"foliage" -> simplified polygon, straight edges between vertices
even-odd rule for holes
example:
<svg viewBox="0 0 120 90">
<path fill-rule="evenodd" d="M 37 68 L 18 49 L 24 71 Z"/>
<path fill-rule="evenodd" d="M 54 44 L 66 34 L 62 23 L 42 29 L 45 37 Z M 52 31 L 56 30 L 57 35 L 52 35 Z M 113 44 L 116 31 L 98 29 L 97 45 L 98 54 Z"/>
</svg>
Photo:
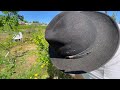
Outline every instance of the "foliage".
<svg viewBox="0 0 120 90">
<path fill-rule="evenodd" d="M 33 21 L 33 23 L 39 23 L 39 21 Z"/>
<path fill-rule="evenodd" d="M 0 44 L 1 42 L 3 46 L 0 46 L 0 50 L 2 51 L 0 54 L 0 77 L 1 79 L 18 78 L 25 79 L 23 78 L 30 79 L 36 79 L 38 78 L 45 79 L 49 77 L 47 70 L 48 60 L 49 62 L 47 50 L 48 45 L 44 38 L 44 33 L 45 27 L 43 26 L 44 27 L 39 26 L 35 28 L 34 26 L 19 26 L 19 29 L 23 29 L 23 37 L 24 35 L 23 42 L 13 42 L 9 45 L 8 45 L 9 39 L 10 39 L 10 35 L 9 32 L 7 32 L 8 38 L 7 37 L 4 41 L 0 41 Z M 30 66 L 29 64 L 29 68 L 27 67 L 26 69 L 25 67 L 29 61 L 26 61 L 28 57 L 32 57 L 30 56 L 35 55 L 37 58 L 35 62 Z M 28 45 L 28 46 L 32 43 L 37 45 L 36 50 L 26 50 L 25 46 L 23 45 Z M 8 51 L 9 49 L 9 54 L 5 59 L 5 56 Z M 30 30 L 30 33 L 26 32 L 26 29 L 29 30 Z M 38 40 L 40 42 L 35 42 Z M 11 50 L 14 49 L 15 49 L 15 51 Z M 16 72 L 16 70 L 18 71 L 20 72 Z M 19 46 L 19 48 L 16 47 Z M 24 29 L 22 28 L 26 28 L 25 29 Z M 2 47 L 4 46 L 5 48 Z M 7 48 L 8 50 L 5 49 Z M 37 74 L 39 75 L 34 75 Z M 9 47 L 7 46 L 11 46 Z M 3 32 L 2 33 L 3 35 Z M 3 66 L 5 67 L 2 67 Z"/>
<path fill-rule="evenodd" d="M 2 30 L 7 31 L 17 31 L 18 22 L 24 19 L 24 17 L 18 14 L 18 11 L 3 11 L 1 12 L 5 15 L 1 15 L 0 18 L 0 26 L 4 27 L 2 29 Z"/>
<path fill-rule="evenodd" d="M 26 23 L 28 23 L 28 21 L 26 20 L 22 20 Z"/>
<path fill-rule="evenodd" d="M 49 55 L 48 52 L 48 44 L 45 39 L 45 30 L 46 26 L 42 26 L 26 25 L 21 25 L 17 26 L 17 27 L 19 31 L 20 29 L 23 34 L 23 42 L 10 42 L 11 38 L 11 33 L 13 33 L 13 31 L 9 32 L 0 32 L 1 35 L 5 36 L 4 33 L 7 35 L 7 38 L 3 37 L 5 39 L 3 40 L 2 41 L 1 36 L 0 39 L 1 39 L 0 44 L 1 42 L 3 46 L 0 46 L 0 78 L 3 79 L 52 79 L 55 77 L 57 77 L 61 79 L 65 78 L 71 78 L 71 77 L 61 72 L 54 67 L 50 61 Z M 5 56 L 8 51 L 10 52 L 6 58 Z M 32 43 L 34 46 L 29 47 Z M 32 48 L 35 47 L 34 49 L 29 49 Z M 2 47 L 4 46 L 5 48 Z M 33 60 L 32 58 L 33 55 Z"/>
<path fill-rule="evenodd" d="M 3 21 L 2 23 L 3 17 L 4 16 L 0 15 L 0 27 L 4 26 L 3 25 Z"/>
<path fill-rule="evenodd" d="M 41 62 L 41 67 L 38 69 L 44 68 L 48 67 L 47 68 L 48 75 L 44 74 L 40 77 L 44 76 L 47 76 L 47 78 L 49 74 L 49 78 L 52 79 L 55 77 L 60 78 L 58 79 L 62 79 L 65 78 L 63 79 L 67 78 L 65 79 L 69 78 L 70 80 L 71 76 L 67 75 L 60 71 L 55 68 L 51 62 L 49 57 L 48 50 L 48 44 L 46 40 L 45 39 L 45 31 L 41 29 L 39 32 L 38 34 L 38 32 L 34 34 L 33 35 L 34 39 L 33 37 L 34 43 L 36 43 L 36 45 L 38 45 L 39 54 L 38 57 L 39 55 L 38 62 Z"/>
<path fill-rule="evenodd" d="M 116 21 L 116 19 L 117 13 L 113 12 L 112 16 L 110 17 L 114 18 L 112 19 Z"/>
<path fill-rule="evenodd" d="M 116 21 L 117 11 L 113 11 L 112 16 L 111 14 L 112 19 Z M 108 11 L 104 11 L 106 12 L 104 13 L 108 15 Z"/>
<path fill-rule="evenodd" d="M 0 31 L 4 31 L 3 32 L 8 34 L 8 38 L 4 39 L 7 41 L 4 42 L 0 42 L 0 48 L 2 48 L 8 52 L 10 52 L 11 47 L 13 47 L 15 43 L 12 41 L 13 37 L 13 36 L 15 33 L 16 32 L 20 31 L 17 29 L 18 23 L 19 21 L 24 19 L 22 15 L 21 17 L 18 13 L 18 11 L 2 11 L 3 15 L 0 15 Z"/>
</svg>

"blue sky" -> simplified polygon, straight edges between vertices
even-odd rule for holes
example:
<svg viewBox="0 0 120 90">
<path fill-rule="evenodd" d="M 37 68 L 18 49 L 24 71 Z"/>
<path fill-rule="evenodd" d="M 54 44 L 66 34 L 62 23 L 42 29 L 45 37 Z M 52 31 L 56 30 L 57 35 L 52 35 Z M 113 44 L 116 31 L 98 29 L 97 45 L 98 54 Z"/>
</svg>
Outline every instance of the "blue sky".
<svg viewBox="0 0 120 90">
<path fill-rule="evenodd" d="M 36 21 L 43 22 L 48 24 L 55 16 L 61 12 L 62 11 L 19 11 L 19 14 L 24 16 L 25 20 L 30 21 L 28 22 Z M 114 12 L 117 12 L 117 16 L 116 19 L 117 17 L 117 22 L 119 22 L 120 20 L 120 11 L 116 11 Z M 114 11 L 112 11 L 108 11 L 108 15 L 110 15 L 111 16 Z M 0 13 L 1 15 L 1 11 Z"/>
<path fill-rule="evenodd" d="M 30 21 L 36 21 L 43 22 L 48 24 L 52 19 L 53 18 L 59 13 L 61 12 L 59 11 L 20 11 L 19 14 L 24 16 L 25 20 L 32 22 Z"/>
</svg>

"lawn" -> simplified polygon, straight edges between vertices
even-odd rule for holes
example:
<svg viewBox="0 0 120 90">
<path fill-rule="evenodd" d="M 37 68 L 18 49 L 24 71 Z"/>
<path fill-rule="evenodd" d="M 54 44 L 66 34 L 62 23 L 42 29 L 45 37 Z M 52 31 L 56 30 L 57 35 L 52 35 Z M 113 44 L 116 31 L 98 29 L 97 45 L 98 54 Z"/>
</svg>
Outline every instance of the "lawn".
<svg viewBox="0 0 120 90">
<path fill-rule="evenodd" d="M 23 41 L 13 42 L 11 39 L 11 33 L 15 33 L 13 32 L 0 32 L 0 68 L 0 79 L 68 79 L 72 78 L 70 76 L 63 73 L 56 69 L 51 63 L 49 58 L 48 49 L 48 43 L 46 42 L 44 37 L 45 31 L 46 26 L 24 25 L 20 25 L 22 26 L 18 26 L 19 32 L 20 30 L 23 34 Z"/>
</svg>

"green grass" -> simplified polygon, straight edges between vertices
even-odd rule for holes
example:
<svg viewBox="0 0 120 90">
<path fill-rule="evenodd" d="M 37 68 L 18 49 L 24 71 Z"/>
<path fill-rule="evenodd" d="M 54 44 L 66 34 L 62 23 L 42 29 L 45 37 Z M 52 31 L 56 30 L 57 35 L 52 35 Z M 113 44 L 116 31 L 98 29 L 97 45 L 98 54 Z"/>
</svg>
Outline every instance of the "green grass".
<svg viewBox="0 0 120 90">
<path fill-rule="evenodd" d="M 12 32 L 0 32 L 0 43 L 2 44 L 0 47 L 0 79 L 54 79 L 52 78 L 57 77 L 60 79 L 66 79 L 71 78 L 70 76 L 63 73 L 56 69 L 51 63 L 49 58 L 48 49 L 48 44 L 45 39 L 44 37 L 45 35 L 45 30 L 46 26 L 42 26 L 26 25 L 22 25 L 18 27 L 19 31 L 21 31 L 23 34 L 23 42 L 12 42 L 11 39 Z M 10 52 L 8 56 L 5 59 L 5 56 L 8 51 Z M 3 35 L 4 34 L 6 35 Z"/>
</svg>

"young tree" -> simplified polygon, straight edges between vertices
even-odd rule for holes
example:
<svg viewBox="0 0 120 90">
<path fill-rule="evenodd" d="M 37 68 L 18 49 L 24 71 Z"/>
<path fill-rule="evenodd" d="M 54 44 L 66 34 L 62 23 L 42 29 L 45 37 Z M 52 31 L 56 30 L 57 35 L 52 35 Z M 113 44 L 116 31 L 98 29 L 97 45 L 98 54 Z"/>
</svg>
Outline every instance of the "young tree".
<svg viewBox="0 0 120 90">
<path fill-rule="evenodd" d="M 18 11 L 2 11 L 3 15 L 0 16 L 1 19 L 2 17 L 2 21 L 0 18 L 0 26 L 4 27 L 3 28 L 3 30 L 7 31 L 6 30 L 12 31 L 10 30 L 17 30 L 17 26 L 20 24 L 17 22 L 22 21 L 23 21 L 24 17 L 18 14 Z"/>
<path fill-rule="evenodd" d="M 9 32 L 7 32 L 9 35 L 9 37 L 5 44 L 4 46 L 4 44 L 0 42 L 0 48 L 3 48 L 8 51 L 9 54 L 10 51 L 10 46 L 11 46 L 13 42 L 12 43 L 12 39 L 14 32 L 18 32 L 17 26 L 19 25 L 19 21 L 23 21 L 24 17 L 18 14 L 18 11 L 2 11 L 3 15 L 0 15 L 0 30 L 7 31 Z"/>
</svg>

